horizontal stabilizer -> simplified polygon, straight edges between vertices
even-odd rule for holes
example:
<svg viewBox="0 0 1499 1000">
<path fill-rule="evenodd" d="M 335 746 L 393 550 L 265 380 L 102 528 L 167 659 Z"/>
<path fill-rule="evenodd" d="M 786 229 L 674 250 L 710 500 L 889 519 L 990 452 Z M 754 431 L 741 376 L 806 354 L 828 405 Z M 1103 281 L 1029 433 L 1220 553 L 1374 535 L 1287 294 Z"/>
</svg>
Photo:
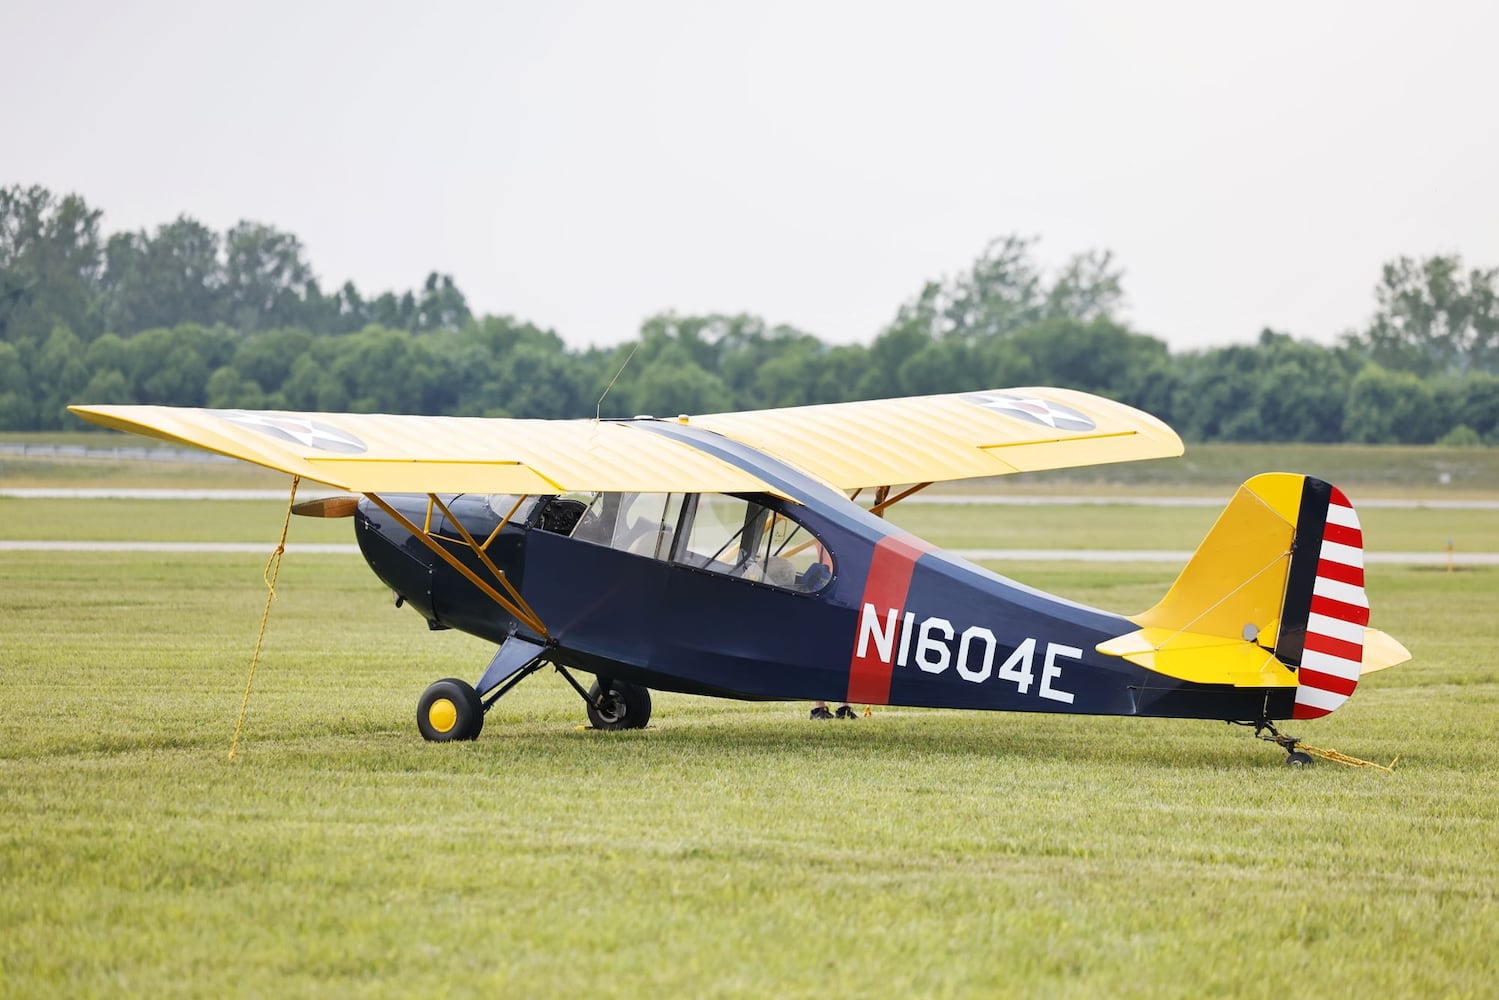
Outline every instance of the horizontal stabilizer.
<svg viewBox="0 0 1499 1000">
<path fill-rule="evenodd" d="M 1119 657 L 1162 674 L 1189 682 L 1254 687 L 1297 686 L 1297 673 L 1276 659 L 1271 652 L 1256 642 L 1188 632 L 1175 632 L 1160 628 L 1145 628 L 1110 639 L 1096 647 L 1098 652 Z M 1378 629 L 1365 629 L 1362 647 L 1361 676 L 1405 662 L 1411 658 L 1409 651 L 1397 640 Z"/>
<path fill-rule="evenodd" d="M 1364 634 L 1361 673 L 1363 675 L 1403 663 L 1411 658 L 1410 652 L 1397 640 L 1380 630 L 1366 628 Z"/>
<path fill-rule="evenodd" d="M 1156 672 L 1188 682 L 1208 684 L 1228 684 L 1238 687 L 1293 687 L 1297 685 L 1296 674 L 1278 661 L 1272 653 L 1253 642 L 1235 638 L 1157 628 L 1145 628 L 1112 639 L 1097 646 L 1099 653 L 1117 656 Z"/>
</svg>

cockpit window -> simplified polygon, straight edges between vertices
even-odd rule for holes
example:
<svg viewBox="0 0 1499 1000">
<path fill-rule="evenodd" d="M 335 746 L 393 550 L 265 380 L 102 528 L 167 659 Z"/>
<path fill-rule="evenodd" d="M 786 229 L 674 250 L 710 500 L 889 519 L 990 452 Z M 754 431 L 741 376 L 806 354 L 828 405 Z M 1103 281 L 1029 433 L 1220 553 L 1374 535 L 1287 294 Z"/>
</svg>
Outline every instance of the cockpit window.
<svg viewBox="0 0 1499 1000">
<path fill-rule="evenodd" d="M 580 513 L 570 533 L 573 538 L 657 559 L 667 559 L 671 549 L 682 504 L 682 494 L 648 493 L 596 493 L 579 504 Z"/>
<path fill-rule="evenodd" d="M 696 502 L 690 513 L 685 541 L 676 554 L 677 561 L 706 570 L 801 592 L 820 591 L 832 578 L 832 558 L 816 537 L 792 518 L 747 500 L 731 496 L 703 494 L 693 498 Z"/>
<path fill-rule="evenodd" d="M 572 538 L 597 544 L 608 544 L 612 536 L 620 495 L 616 493 L 594 493 L 592 497 L 584 501 L 585 505 L 571 533 Z"/>
<path fill-rule="evenodd" d="M 486 503 L 491 513 L 503 520 L 508 518 L 510 523 L 521 524 L 526 522 L 537 501 L 535 497 L 512 494 L 489 494 L 486 498 Z"/>
<path fill-rule="evenodd" d="M 582 494 L 570 493 L 550 498 L 542 509 L 537 520 L 537 527 L 548 532 L 569 536 L 573 535 L 592 498 L 592 494 Z"/>
<path fill-rule="evenodd" d="M 817 537 L 793 518 L 746 499 L 722 494 L 596 493 L 555 496 L 542 511 L 538 524 L 545 530 L 568 534 L 575 539 L 658 560 L 669 560 L 699 569 L 805 593 L 821 590 L 833 577 L 833 558 Z"/>
<path fill-rule="evenodd" d="M 610 547 L 658 559 L 667 559 L 671 551 L 682 504 L 682 494 L 643 493 L 624 495 L 630 502 L 622 503 Z"/>
</svg>

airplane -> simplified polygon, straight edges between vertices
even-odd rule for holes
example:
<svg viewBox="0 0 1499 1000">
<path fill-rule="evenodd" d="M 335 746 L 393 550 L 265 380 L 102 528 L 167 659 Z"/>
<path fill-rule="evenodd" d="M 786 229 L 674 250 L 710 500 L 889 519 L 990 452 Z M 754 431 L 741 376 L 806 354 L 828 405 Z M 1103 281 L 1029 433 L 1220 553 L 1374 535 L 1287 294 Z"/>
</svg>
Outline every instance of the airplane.
<svg viewBox="0 0 1499 1000">
<path fill-rule="evenodd" d="M 294 513 L 351 519 L 362 554 L 377 577 L 434 629 L 460 628 L 498 647 L 477 681 L 438 679 L 417 700 L 417 729 L 430 742 L 473 740 L 493 705 L 525 678 L 550 665 L 580 694 L 593 728 L 642 729 L 652 718 L 651 690 L 725 698 L 1219 720 L 1251 727 L 1300 767 L 1312 759 L 1277 723 L 1321 718 L 1346 703 L 1363 675 L 1410 658 L 1400 642 L 1370 627 L 1359 515 L 1340 489 L 1312 476 L 1267 472 L 1244 482 L 1160 602 L 1139 614 L 1121 615 L 1044 593 L 939 549 L 884 519 L 886 509 L 932 483 L 1182 455 L 1183 443 L 1165 423 L 1133 407 L 1073 389 L 1027 387 L 669 418 L 551 420 L 236 410 L 127 405 L 69 407 L 92 423 L 206 449 L 288 474 L 327 485 L 352 493 L 295 504 Z"/>
</svg>

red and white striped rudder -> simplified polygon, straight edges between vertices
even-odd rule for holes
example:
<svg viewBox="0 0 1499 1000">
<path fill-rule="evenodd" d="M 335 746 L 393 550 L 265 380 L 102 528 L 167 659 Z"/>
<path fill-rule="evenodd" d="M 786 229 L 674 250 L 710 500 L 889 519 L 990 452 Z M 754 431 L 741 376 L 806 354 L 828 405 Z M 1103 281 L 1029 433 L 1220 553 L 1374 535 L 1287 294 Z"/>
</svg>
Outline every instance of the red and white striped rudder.
<svg viewBox="0 0 1499 1000">
<path fill-rule="evenodd" d="M 1331 487 L 1321 537 L 1300 665 L 1293 717 L 1299 720 L 1323 717 L 1342 705 L 1353 693 L 1360 678 L 1365 629 L 1369 621 L 1369 604 L 1364 587 L 1365 580 L 1362 529 L 1356 511 L 1341 490 Z"/>
</svg>

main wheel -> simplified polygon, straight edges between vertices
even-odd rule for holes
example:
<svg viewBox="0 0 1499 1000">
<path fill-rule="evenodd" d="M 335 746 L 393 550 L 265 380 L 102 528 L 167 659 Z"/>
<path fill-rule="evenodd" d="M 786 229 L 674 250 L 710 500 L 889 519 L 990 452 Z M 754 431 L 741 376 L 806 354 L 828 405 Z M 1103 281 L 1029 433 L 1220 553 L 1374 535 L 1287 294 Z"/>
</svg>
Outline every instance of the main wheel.
<svg viewBox="0 0 1499 1000">
<path fill-rule="evenodd" d="M 426 689 L 419 700 L 417 710 L 417 724 L 422 735 L 427 741 L 440 742 L 475 739 L 482 730 L 484 715 L 482 701 L 473 687 L 461 679 L 450 678 L 436 681 Z"/>
<path fill-rule="evenodd" d="M 652 706 L 649 689 L 642 686 L 600 677 L 590 688 L 587 715 L 593 728 L 603 730 L 619 730 L 644 728 L 648 724 Z"/>
<path fill-rule="evenodd" d="M 1286 765 L 1299 768 L 1311 766 L 1313 763 L 1313 758 L 1308 754 L 1302 751 L 1293 751 L 1288 754 Z"/>
</svg>

